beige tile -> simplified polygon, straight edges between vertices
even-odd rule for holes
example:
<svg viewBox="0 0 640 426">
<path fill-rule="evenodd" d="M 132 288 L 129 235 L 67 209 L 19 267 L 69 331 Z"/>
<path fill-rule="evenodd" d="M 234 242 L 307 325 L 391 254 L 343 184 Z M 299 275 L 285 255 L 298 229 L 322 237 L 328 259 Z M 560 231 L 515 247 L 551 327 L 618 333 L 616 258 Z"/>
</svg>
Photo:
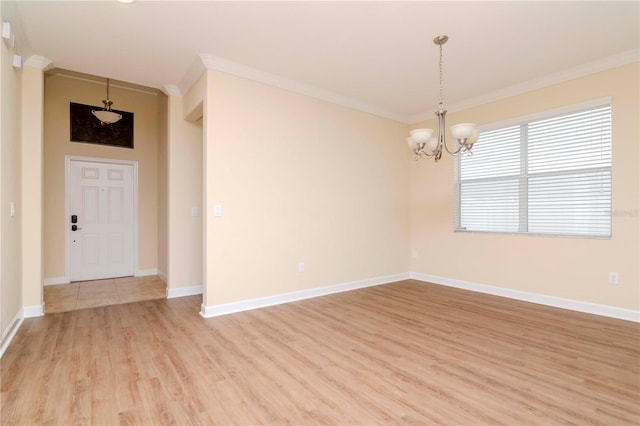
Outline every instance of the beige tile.
<svg viewBox="0 0 640 426">
<path fill-rule="evenodd" d="M 78 297 L 79 285 L 77 282 L 68 284 L 45 286 L 43 290 L 45 306 L 45 313 L 56 313 L 69 311 L 75 309 Z"/>
<path fill-rule="evenodd" d="M 78 294 L 78 299 L 76 309 L 111 305 L 119 303 L 119 299 L 114 280 L 110 279 L 111 280 L 99 280 L 81 283 Z"/>
<path fill-rule="evenodd" d="M 102 279 L 100 280 L 95 280 L 79 282 L 81 289 L 102 289 L 107 288 L 111 286 L 112 288 L 115 284 L 115 279 Z"/>
<path fill-rule="evenodd" d="M 127 283 L 135 283 L 148 279 L 153 278 L 153 276 L 149 277 L 145 276 L 143 277 L 139 277 L 129 276 L 131 277 L 127 277 L 113 278 L 116 283 L 116 284 Z"/>
<path fill-rule="evenodd" d="M 151 300 L 165 298 L 166 296 L 166 283 L 157 277 L 140 277 L 132 280 L 130 279 L 116 279 L 116 286 L 121 301 L 125 303 L 146 300 Z"/>
<path fill-rule="evenodd" d="M 126 277 L 111 279 L 87 281 L 53 286 L 45 286 L 44 291 L 45 313 L 55 313 L 125 303 L 130 303 L 139 301 L 161 299 L 166 297 L 166 283 L 157 276 L 147 276 L 143 277 Z"/>
</svg>

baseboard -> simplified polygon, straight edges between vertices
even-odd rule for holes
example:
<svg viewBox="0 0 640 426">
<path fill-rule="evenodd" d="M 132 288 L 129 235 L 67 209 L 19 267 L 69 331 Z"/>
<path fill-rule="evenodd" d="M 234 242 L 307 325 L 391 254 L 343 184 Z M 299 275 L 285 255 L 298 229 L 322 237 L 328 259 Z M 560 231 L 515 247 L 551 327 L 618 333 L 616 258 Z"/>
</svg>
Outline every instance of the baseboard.
<svg viewBox="0 0 640 426">
<path fill-rule="evenodd" d="M 50 277 L 48 278 L 44 278 L 43 283 L 44 286 L 55 285 L 66 284 L 70 283 L 70 281 L 69 277 Z"/>
<path fill-rule="evenodd" d="M 23 309 L 23 314 L 24 318 L 29 318 L 43 316 L 44 314 L 44 304 L 39 304 L 41 305 L 24 306 Z"/>
<path fill-rule="evenodd" d="M 158 275 L 158 270 L 156 269 L 142 269 L 144 270 L 139 270 L 135 271 L 134 276 L 136 277 L 147 276 Z"/>
<path fill-rule="evenodd" d="M 165 273 L 161 271 L 159 269 L 157 274 L 160 279 L 166 283 L 167 283 L 167 278 L 166 273 Z"/>
<path fill-rule="evenodd" d="M 207 318 L 260 308 L 292 302 L 337 293 L 404 280 L 410 278 L 410 273 L 402 273 L 369 279 L 310 289 L 281 294 L 236 302 L 210 306 L 202 305 L 200 315 L 205 318 Z"/>
<path fill-rule="evenodd" d="M 637 311 L 575 300 L 522 291 L 457 280 L 433 275 L 417 273 L 410 273 L 410 278 L 421 281 L 478 292 L 539 304 L 586 313 L 619 319 L 640 323 L 640 311 Z"/>
<path fill-rule="evenodd" d="M 203 286 L 198 286 L 185 287 L 175 288 L 167 288 L 167 298 L 175 298 L 189 296 L 203 294 Z"/>
<path fill-rule="evenodd" d="M 8 326 L 2 333 L 2 337 L 0 341 L 0 358 L 3 356 L 6 350 L 9 346 L 23 322 L 24 318 L 24 311 L 22 307 L 10 322 Z"/>
</svg>

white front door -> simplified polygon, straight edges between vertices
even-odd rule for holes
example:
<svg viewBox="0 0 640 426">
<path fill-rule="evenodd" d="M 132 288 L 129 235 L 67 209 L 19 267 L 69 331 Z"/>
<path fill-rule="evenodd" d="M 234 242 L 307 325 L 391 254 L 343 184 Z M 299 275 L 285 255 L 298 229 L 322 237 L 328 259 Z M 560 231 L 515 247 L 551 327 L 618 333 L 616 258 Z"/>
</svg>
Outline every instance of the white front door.
<svg viewBox="0 0 640 426">
<path fill-rule="evenodd" d="M 68 194 L 69 198 L 69 216 L 66 221 L 70 252 L 70 281 L 77 281 L 128 276 L 133 275 L 134 269 L 134 168 L 132 164 L 107 163 L 71 160 L 69 166 Z"/>
</svg>

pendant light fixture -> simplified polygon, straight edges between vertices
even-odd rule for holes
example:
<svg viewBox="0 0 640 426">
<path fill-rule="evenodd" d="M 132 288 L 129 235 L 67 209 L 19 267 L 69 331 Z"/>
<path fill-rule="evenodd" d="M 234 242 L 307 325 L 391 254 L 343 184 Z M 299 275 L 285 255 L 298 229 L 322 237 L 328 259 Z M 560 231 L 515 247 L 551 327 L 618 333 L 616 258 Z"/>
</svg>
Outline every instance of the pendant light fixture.
<svg viewBox="0 0 640 426">
<path fill-rule="evenodd" d="M 433 158 L 436 162 L 441 158 L 443 150 L 445 150 L 452 155 L 471 153 L 471 149 L 478 138 L 478 133 L 475 124 L 469 123 L 458 124 L 451 127 L 451 133 L 455 140 L 455 146 L 451 151 L 447 145 L 445 137 L 445 116 L 447 112 L 444 108 L 443 103 L 443 84 L 442 47 L 448 40 L 448 36 L 442 35 L 437 37 L 432 41 L 439 46 L 439 77 L 440 81 L 439 90 L 439 107 L 435 114 L 438 118 L 438 138 L 432 138 L 433 129 L 417 129 L 410 131 L 410 136 L 406 141 L 414 153 L 414 160 L 429 158 Z"/>
<path fill-rule="evenodd" d="M 106 78 L 106 85 L 107 99 L 102 101 L 104 105 L 103 110 L 92 110 L 92 113 L 103 125 L 112 124 L 118 121 L 122 118 L 122 115 L 112 111 L 110 106 L 114 103 L 109 99 L 109 89 L 110 79 Z"/>
</svg>

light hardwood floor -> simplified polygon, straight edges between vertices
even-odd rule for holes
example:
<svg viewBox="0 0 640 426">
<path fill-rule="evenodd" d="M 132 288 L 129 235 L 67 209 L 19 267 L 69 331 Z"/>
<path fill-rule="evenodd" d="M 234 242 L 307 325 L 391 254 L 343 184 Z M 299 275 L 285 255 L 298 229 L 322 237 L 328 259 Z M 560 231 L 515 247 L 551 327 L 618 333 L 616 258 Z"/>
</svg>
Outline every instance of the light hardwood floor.
<svg viewBox="0 0 640 426">
<path fill-rule="evenodd" d="M 631 425 L 640 424 L 640 330 L 638 324 L 463 291 L 411 280 L 210 319 L 198 316 L 200 297 L 158 300 L 81 310 L 26 320 L 1 361 L 1 425 L 49 424 L 144 425 L 169 424 L 416 424 L 476 425 L 485 424 L 532 425 L 574 424 Z"/>
<path fill-rule="evenodd" d="M 45 313 L 56 313 L 102 306 L 166 298 L 166 283 L 157 276 L 144 276 L 142 277 L 127 277 L 79 282 L 75 282 L 68 284 L 45 286 L 44 291 Z"/>
</svg>

